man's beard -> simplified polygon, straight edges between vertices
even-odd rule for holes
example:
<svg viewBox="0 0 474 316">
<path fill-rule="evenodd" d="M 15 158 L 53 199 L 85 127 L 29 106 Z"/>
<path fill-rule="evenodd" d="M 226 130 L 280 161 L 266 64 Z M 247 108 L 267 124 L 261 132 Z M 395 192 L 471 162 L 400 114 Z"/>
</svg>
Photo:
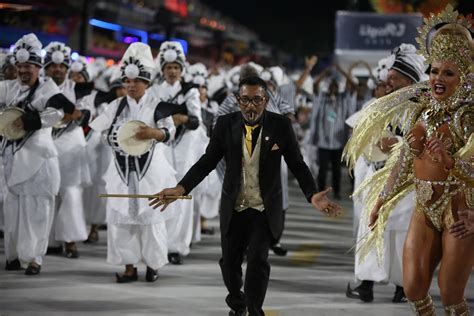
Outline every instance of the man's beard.
<svg viewBox="0 0 474 316">
<path fill-rule="evenodd" d="M 262 117 L 262 114 L 258 115 L 258 113 L 253 111 L 251 112 L 245 113 L 244 118 L 244 119 L 248 125 L 252 126 L 258 124 L 260 121 Z"/>
</svg>

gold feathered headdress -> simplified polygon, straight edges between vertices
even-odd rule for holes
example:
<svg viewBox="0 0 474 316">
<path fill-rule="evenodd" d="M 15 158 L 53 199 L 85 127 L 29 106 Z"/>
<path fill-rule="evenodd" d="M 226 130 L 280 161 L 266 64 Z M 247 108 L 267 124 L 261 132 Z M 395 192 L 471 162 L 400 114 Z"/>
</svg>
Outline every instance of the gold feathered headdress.
<svg viewBox="0 0 474 316">
<path fill-rule="evenodd" d="M 468 33 L 474 31 L 474 25 L 470 14 L 466 17 L 453 10 L 452 6 L 449 4 L 443 11 L 437 15 L 431 14 L 429 18 L 424 18 L 424 25 L 418 28 L 420 35 L 416 39 L 420 47 L 418 53 L 424 56 L 428 65 L 435 61 L 446 61 L 453 62 L 463 74 L 467 74 L 472 71 L 472 44 L 467 37 L 462 36 L 455 34 L 451 34 L 448 32 L 443 32 L 438 34 L 438 30 L 447 24 L 451 24 L 465 28 Z"/>
</svg>

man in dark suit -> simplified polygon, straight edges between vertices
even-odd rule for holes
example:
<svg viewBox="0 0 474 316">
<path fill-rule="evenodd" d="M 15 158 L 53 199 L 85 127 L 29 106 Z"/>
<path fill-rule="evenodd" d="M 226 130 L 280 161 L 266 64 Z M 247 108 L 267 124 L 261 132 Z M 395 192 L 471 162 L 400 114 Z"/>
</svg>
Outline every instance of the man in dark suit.
<svg viewBox="0 0 474 316">
<path fill-rule="evenodd" d="M 289 119 L 283 116 L 265 111 L 268 100 L 266 83 L 258 77 L 249 77 L 241 80 L 237 97 L 241 111 L 232 113 L 219 117 L 206 152 L 200 159 L 186 174 L 176 187 L 162 190 L 149 204 L 155 207 L 163 205 L 162 211 L 174 200 L 166 197 L 187 194 L 203 180 L 216 166 L 223 157 L 227 166 L 223 183 L 220 211 L 220 218 L 222 257 L 219 262 L 222 272 L 224 282 L 229 292 L 226 302 L 232 310 L 228 315 L 245 315 L 247 309 L 251 316 L 264 315 L 262 308 L 268 284 L 270 269 L 268 261 L 268 251 L 274 238 L 280 235 L 283 228 L 283 218 L 280 171 L 281 156 L 295 176 L 307 199 L 315 208 L 323 211 L 329 216 L 337 216 L 342 208 L 329 200 L 326 195 L 330 189 L 317 193 L 315 182 L 300 153 L 297 141 Z M 245 250 L 247 253 L 247 268 L 244 287 L 245 295 L 242 291 L 242 264 Z"/>
</svg>

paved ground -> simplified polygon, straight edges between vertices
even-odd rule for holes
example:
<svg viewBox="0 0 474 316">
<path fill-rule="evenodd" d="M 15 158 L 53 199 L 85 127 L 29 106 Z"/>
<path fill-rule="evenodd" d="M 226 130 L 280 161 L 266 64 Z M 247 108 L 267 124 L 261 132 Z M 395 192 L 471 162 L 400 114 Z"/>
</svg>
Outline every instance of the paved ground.
<svg viewBox="0 0 474 316">
<path fill-rule="evenodd" d="M 144 282 L 144 266 L 139 266 L 139 282 L 128 284 L 116 284 L 114 274 L 123 268 L 106 264 L 106 232 L 101 230 L 100 243 L 93 245 L 80 245 L 81 257 L 75 260 L 56 256 L 47 256 L 40 276 L 27 277 L 21 272 L 6 272 L 1 265 L 0 276 L 0 316 L 15 315 L 176 315 L 186 316 L 191 315 L 216 316 L 227 315 L 228 309 L 224 302 L 226 291 L 221 279 L 218 263 L 220 249 L 218 236 L 205 236 L 202 242 L 193 246 L 192 252 L 182 266 L 167 266 L 160 270 L 160 279 L 155 283 Z M 352 210 L 350 201 L 346 198 L 342 202 L 347 213 L 341 219 L 329 219 L 310 209 L 298 188 L 291 184 L 291 205 L 282 242 L 291 250 L 287 257 L 278 257 L 272 254 L 270 259 L 272 267 L 270 284 L 265 303 L 266 316 L 363 315 L 411 315 L 408 304 L 391 304 L 394 287 L 390 285 L 376 285 L 375 290 L 375 299 L 373 303 L 365 303 L 345 298 L 346 283 L 353 280 L 353 254 L 345 254 L 352 245 Z M 470 279 L 466 295 L 474 306 L 474 278 Z M 438 314 L 442 315 L 439 292 L 434 285 L 431 292 L 438 307 Z M 2 242 L 0 242 L 0 263 L 5 262 Z M 211 225 L 217 228 L 218 220 L 211 220 Z"/>
</svg>

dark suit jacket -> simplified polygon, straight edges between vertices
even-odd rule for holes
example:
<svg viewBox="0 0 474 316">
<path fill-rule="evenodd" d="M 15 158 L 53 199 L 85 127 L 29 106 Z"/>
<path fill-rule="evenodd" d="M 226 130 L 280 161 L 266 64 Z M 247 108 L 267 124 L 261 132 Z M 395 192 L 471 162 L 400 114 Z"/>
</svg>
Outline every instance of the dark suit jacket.
<svg viewBox="0 0 474 316">
<path fill-rule="evenodd" d="M 282 192 L 280 171 L 281 157 L 283 156 L 289 168 L 295 176 L 306 197 L 310 201 L 313 194 L 317 191 L 314 180 L 307 166 L 304 162 L 292 127 L 289 119 L 281 115 L 265 111 L 263 119 L 261 141 L 261 148 L 259 168 L 259 176 L 260 188 L 265 210 L 273 237 L 277 238 L 281 234 L 283 227 Z M 185 188 L 187 194 L 207 176 L 216 166 L 223 157 L 226 163 L 226 169 L 223 184 L 220 209 L 220 219 L 221 233 L 226 234 L 230 223 L 240 188 L 242 161 L 242 139 L 244 131 L 244 122 L 241 112 L 234 112 L 218 118 L 205 154 L 191 168 L 179 183 Z"/>
</svg>

